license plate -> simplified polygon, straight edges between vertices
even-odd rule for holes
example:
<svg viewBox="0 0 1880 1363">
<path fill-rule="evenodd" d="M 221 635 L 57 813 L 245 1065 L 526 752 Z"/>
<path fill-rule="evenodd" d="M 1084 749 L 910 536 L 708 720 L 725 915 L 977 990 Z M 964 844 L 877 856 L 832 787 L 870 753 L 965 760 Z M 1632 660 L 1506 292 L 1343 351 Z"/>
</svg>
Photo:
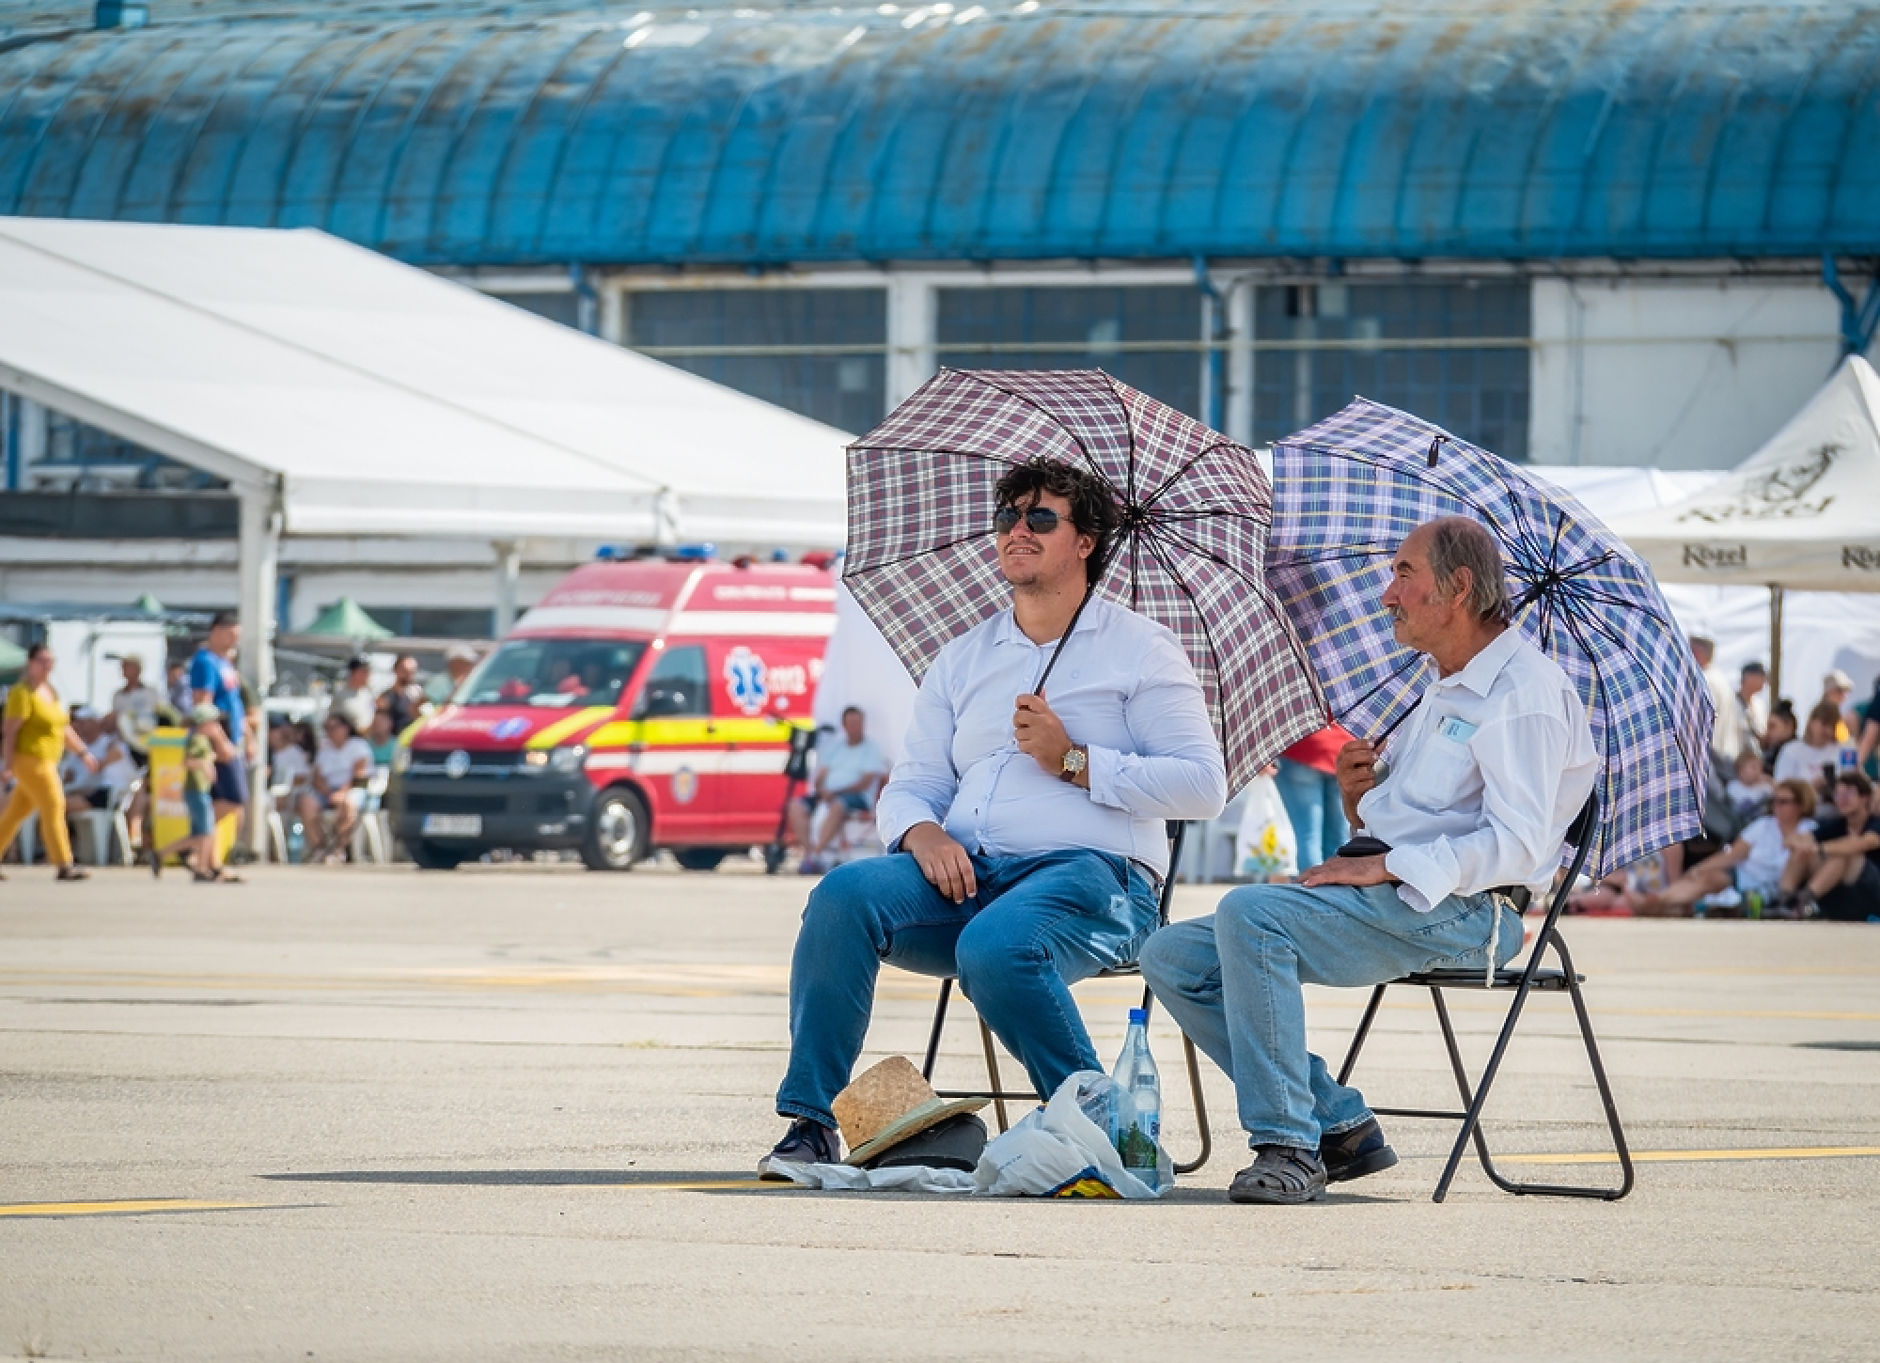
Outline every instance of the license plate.
<svg viewBox="0 0 1880 1363">
<path fill-rule="evenodd" d="M 481 816 L 477 814 L 444 814 L 432 813 L 424 816 L 422 830 L 425 836 L 466 838 L 480 836 L 482 828 Z"/>
</svg>

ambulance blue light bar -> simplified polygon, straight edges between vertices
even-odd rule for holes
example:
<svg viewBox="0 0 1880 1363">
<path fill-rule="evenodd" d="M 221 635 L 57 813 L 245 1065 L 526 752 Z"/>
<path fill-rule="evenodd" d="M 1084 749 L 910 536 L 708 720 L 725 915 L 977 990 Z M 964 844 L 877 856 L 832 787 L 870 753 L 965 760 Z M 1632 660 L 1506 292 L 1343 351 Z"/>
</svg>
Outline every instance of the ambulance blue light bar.
<svg viewBox="0 0 1880 1363">
<path fill-rule="evenodd" d="M 713 542 L 674 546 L 669 552 L 668 557 L 675 561 L 705 561 L 713 559 L 716 555 L 716 547 Z"/>
</svg>

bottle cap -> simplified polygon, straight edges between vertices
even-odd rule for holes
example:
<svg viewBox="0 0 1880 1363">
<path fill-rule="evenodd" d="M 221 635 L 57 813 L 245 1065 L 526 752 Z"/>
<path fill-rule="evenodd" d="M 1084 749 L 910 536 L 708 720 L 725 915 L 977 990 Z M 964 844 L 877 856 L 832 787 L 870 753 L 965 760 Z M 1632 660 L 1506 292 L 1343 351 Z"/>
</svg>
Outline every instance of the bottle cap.
<svg viewBox="0 0 1880 1363">
<path fill-rule="evenodd" d="M 1131 1025 L 1146 1025 L 1148 1020 L 1148 1013 L 1146 1009 L 1140 1008 L 1131 1008 L 1129 1012 L 1129 1021 Z"/>
</svg>

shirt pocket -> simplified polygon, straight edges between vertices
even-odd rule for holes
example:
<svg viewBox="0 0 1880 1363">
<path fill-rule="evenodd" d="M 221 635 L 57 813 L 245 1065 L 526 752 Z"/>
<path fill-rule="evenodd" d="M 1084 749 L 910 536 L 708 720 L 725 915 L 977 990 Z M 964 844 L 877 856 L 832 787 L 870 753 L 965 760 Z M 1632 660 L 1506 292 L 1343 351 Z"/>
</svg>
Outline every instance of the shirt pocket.
<svg viewBox="0 0 1880 1363">
<path fill-rule="evenodd" d="M 1477 798 L 1482 788 L 1480 770 L 1467 742 L 1454 740 L 1432 731 L 1407 763 L 1401 775 L 1404 783 L 1399 796 L 1412 806 L 1434 813 L 1450 811 Z"/>
</svg>

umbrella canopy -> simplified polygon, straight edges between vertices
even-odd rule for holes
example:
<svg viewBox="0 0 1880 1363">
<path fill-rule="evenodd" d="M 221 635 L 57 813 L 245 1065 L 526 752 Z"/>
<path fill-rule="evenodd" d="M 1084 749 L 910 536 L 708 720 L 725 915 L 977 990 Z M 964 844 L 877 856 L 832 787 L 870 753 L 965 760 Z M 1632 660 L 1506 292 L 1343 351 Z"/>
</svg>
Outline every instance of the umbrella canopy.
<svg viewBox="0 0 1880 1363">
<path fill-rule="evenodd" d="M 133 609 L 151 615 L 161 615 L 165 613 L 165 609 L 161 602 L 150 593 L 144 593 L 133 604 Z"/>
<path fill-rule="evenodd" d="M 0 636 L 0 684 L 10 684 L 16 682 L 26 663 L 26 651 L 4 638 Z"/>
<path fill-rule="evenodd" d="M 371 640 L 392 637 L 393 631 L 376 621 L 350 597 L 343 597 L 324 611 L 300 633 L 305 635 L 364 640 Z"/>
<path fill-rule="evenodd" d="M 1163 624 L 1179 636 L 1198 675 L 1226 758 L 1230 789 L 1240 787 L 1279 752 L 1326 723 L 1326 706 L 1297 639 L 1266 584 L 1264 565 L 1271 501 L 1269 484 L 1252 452 L 1100 371 L 942 371 L 849 449 L 849 547 L 843 580 L 916 680 L 948 641 L 1010 604 L 1010 588 L 1000 571 L 992 526 L 995 481 L 1012 466 L 1041 455 L 1095 472 L 1110 483 L 1124 522 L 1097 593 Z"/>
<path fill-rule="evenodd" d="M 1274 446 L 1275 516 L 1268 561 L 1268 578 L 1306 641 L 1335 715 L 1355 733 L 1383 738 L 1420 700 L 1436 673 L 1428 658 L 1397 643 L 1382 603 L 1396 549 L 1410 530 L 1439 516 L 1465 515 L 1489 527 L 1501 544 L 1516 626 L 1560 665 L 1583 697 L 1602 764 L 1599 790 L 1605 822 L 1596 835 L 1593 863 L 1601 875 L 1700 831 L 1713 715 L 1702 677 L 1649 569 L 1570 495 L 1414 416 L 1361 398 L 1333 416 Z"/>
</svg>

